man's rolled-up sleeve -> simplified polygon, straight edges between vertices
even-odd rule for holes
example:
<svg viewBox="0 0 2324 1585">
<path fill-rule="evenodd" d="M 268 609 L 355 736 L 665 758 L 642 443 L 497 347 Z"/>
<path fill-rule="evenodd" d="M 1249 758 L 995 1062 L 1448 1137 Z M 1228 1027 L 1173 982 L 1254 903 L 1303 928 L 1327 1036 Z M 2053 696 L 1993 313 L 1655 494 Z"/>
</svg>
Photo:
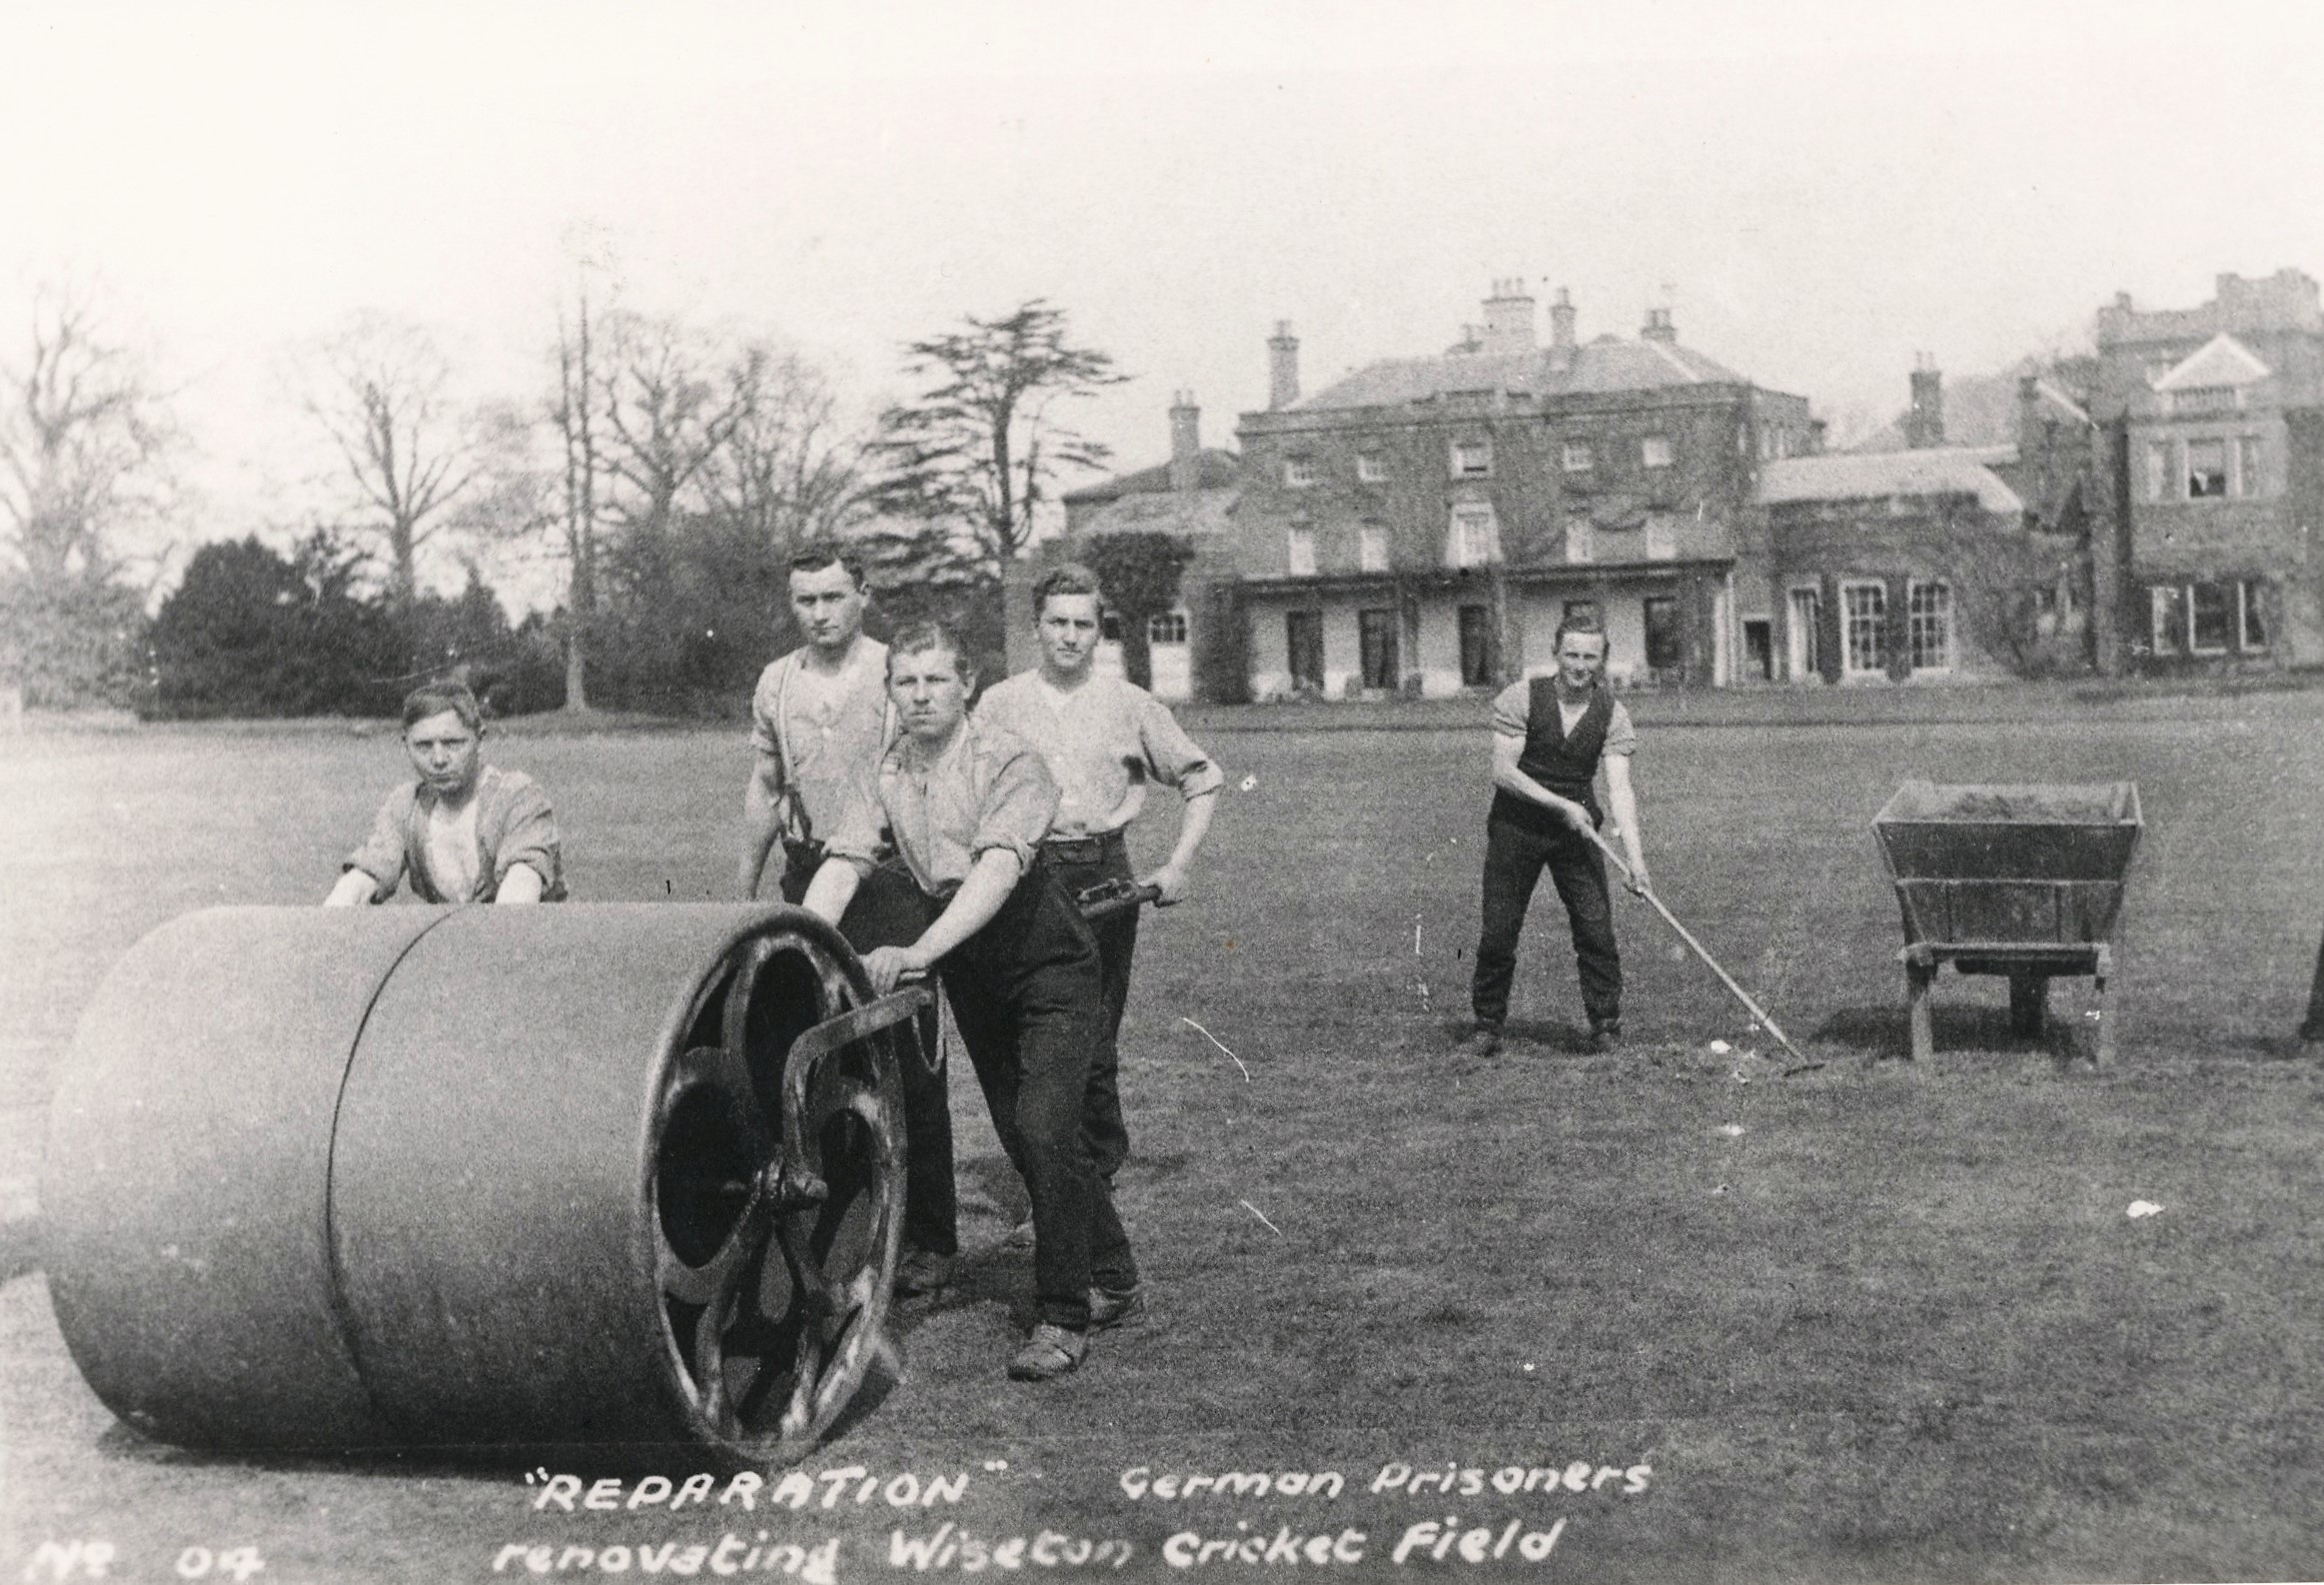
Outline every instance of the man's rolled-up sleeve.
<svg viewBox="0 0 2324 1585">
<path fill-rule="evenodd" d="M 1492 708 L 1492 730 L 1496 735 L 1523 738 L 1528 734 L 1530 723 L 1530 682 L 1522 679 L 1500 692 L 1494 700 Z"/>
<path fill-rule="evenodd" d="M 1148 767 L 1155 779 L 1176 788 L 1182 797 L 1190 798 L 1217 792 L 1224 784 L 1224 772 L 1186 733 L 1166 706 L 1148 697 L 1141 710 L 1139 724 L 1140 739 Z"/>
<path fill-rule="evenodd" d="M 779 669 L 783 663 L 779 661 L 765 667 L 754 689 L 751 705 L 751 729 L 749 737 L 752 748 L 760 754 L 774 758 L 777 765 L 776 785 L 781 784 L 780 743 L 775 717 L 779 699 Z"/>
<path fill-rule="evenodd" d="M 494 849 L 494 877 L 497 885 L 519 863 L 531 866 L 543 877 L 544 897 L 563 896 L 561 842 L 552 806 L 545 792 L 529 778 L 524 778 L 511 794 Z"/>
<path fill-rule="evenodd" d="M 859 869 L 868 870 L 882 858 L 887 845 L 881 837 L 885 821 L 884 807 L 860 791 L 852 790 L 847 793 L 844 810 L 823 843 L 826 856 L 851 860 Z"/>
<path fill-rule="evenodd" d="M 1060 801 L 1060 791 L 1038 752 L 1019 743 L 995 752 L 996 758 L 980 802 L 978 822 L 970 844 L 971 861 L 992 848 L 1005 848 L 1015 853 L 1022 868 L 1029 868 L 1041 840 L 1048 834 Z"/>
<path fill-rule="evenodd" d="M 374 901 L 383 901 L 394 895 L 402 879 L 406 862 L 406 836 L 413 804 L 412 789 L 402 788 L 391 793 L 378 809 L 372 829 L 361 844 L 343 860 L 342 871 L 361 870 L 375 881 Z"/>
<path fill-rule="evenodd" d="M 1638 736 L 1629 713 L 1623 703 L 1617 702 L 1612 705 L 1603 751 L 1605 755 L 1634 756 L 1638 746 Z"/>
</svg>

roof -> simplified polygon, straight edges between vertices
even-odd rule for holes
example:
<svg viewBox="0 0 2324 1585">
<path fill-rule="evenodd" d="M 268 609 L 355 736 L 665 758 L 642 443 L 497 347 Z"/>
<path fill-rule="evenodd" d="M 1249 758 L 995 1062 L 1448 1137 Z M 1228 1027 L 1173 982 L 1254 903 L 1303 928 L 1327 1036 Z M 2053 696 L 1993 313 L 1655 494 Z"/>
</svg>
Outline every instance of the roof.
<svg viewBox="0 0 2324 1585">
<path fill-rule="evenodd" d="M 1074 529 L 1081 534 L 1160 532 L 1180 536 L 1224 534 L 1230 530 L 1239 495 L 1235 489 L 1204 489 L 1192 491 L 1138 491 L 1088 504 Z"/>
<path fill-rule="evenodd" d="M 1507 392 L 1552 396 L 1650 390 L 1716 383 L 1747 384 L 1743 377 L 1700 353 L 1670 342 L 1625 339 L 1610 334 L 1574 348 L 1567 368 L 1555 367 L 1551 349 L 1539 348 L 1513 353 L 1453 353 L 1434 357 L 1381 361 L 1358 370 L 1293 405 L 1300 411 L 1392 406 L 1461 392 Z"/>
<path fill-rule="evenodd" d="M 1172 488 L 1170 464 L 1165 463 L 1131 473 L 1123 474 L 1064 494 L 1060 500 L 1071 503 L 1086 503 L 1112 500 L 1126 494 L 1170 492 Z M 1240 481 L 1240 458 L 1234 452 L 1205 448 L 1199 453 L 1197 488 L 1203 490 L 1231 489 Z"/>
<path fill-rule="evenodd" d="M 2251 384 L 2269 377 L 2273 371 L 2253 352 L 2230 334 L 2221 333 L 2154 382 L 2154 389 L 2161 392 Z"/>
<path fill-rule="evenodd" d="M 1761 466 L 1757 500 L 1766 505 L 1799 502 L 1868 500 L 1892 497 L 1972 495 L 1987 512 L 2013 516 L 2025 511 L 2021 498 L 1991 470 L 1990 465 L 2015 461 L 2014 447 L 1958 448 L 1947 447 L 1865 454 L 1844 453 L 1775 460 Z"/>
<path fill-rule="evenodd" d="M 2039 398 L 2062 411 L 2070 418 L 2085 426 L 2093 424 L 2090 414 L 2079 402 L 2044 378 L 2037 378 L 2035 384 L 2036 393 Z"/>
<path fill-rule="evenodd" d="M 2011 443 L 2018 438 L 2021 409 L 2020 374 L 2010 371 L 1945 379 L 1941 392 L 1943 428 L 1948 445 L 1970 448 Z M 2086 427 L 2093 422 L 2089 413 L 2067 389 L 2044 373 L 2036 377 L 2036 397 L 2049 412 Z M 1907 434 L 1899 417 L 1849 441 L 1837 449 L 1856 454 L 1878 454 L 1908 449 Z"/>
</svg>

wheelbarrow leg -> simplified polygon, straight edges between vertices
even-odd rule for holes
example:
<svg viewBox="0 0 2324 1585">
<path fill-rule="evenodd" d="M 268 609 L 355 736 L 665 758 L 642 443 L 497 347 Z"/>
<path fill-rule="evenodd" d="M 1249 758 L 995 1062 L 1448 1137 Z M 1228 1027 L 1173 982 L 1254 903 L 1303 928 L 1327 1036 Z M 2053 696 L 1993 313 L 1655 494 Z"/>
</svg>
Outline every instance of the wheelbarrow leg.
<svg viewBox="0 0 2324 1585">
<path fill-rule="evenodd" d="M 2038 972 L 2020 971 L 2009 974 L 2010 1018 L 2012 1033 L 2021 1038 L 2038 1038 L 2044 1029 L 2049 975 Z"/>
<path fill-rule="evenodd" d="M 1933 1054 L 1933 1036 L 1929 992 L 1938 966 L 1932 957 L 1914 947 L 1906 947 L 1902 955 L 1906 979 L 1909 1040 L 1907 1056 L 1916 1062 L 1928 1060 Z"/>
<path fill-rule="evenodd" d="M 2110 970 L 2110 951 L 2107 945 L 2101 944 L 2096 947 L 2093 969 L 2094 988 L 2090 1021 L 2092 1025 L 2091 1051 L 2094 1066 L 2103 1070 L 2111 1065 L 2115 1054 L 2113 1019 L 2109 1017 L 2106 1002 L 2106 988 Z"/>
</svg>

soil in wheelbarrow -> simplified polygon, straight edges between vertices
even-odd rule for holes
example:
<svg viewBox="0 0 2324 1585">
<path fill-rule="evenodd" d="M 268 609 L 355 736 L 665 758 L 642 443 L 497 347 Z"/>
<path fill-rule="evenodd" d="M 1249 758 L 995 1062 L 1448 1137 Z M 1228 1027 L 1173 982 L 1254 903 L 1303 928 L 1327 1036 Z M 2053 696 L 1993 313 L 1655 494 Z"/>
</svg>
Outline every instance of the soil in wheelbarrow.
<svg viewBox="0 0 2324 1585">
<path fill-rule="evenodd" d="M 2075 824 L 2116 822 L 2123 817 L 2112 787 L 1970 787 L 1932 789 L 1933 795 L 1898 799 L 1888 812 L 1889 819 L 1975 823 Z"/>
</svg>

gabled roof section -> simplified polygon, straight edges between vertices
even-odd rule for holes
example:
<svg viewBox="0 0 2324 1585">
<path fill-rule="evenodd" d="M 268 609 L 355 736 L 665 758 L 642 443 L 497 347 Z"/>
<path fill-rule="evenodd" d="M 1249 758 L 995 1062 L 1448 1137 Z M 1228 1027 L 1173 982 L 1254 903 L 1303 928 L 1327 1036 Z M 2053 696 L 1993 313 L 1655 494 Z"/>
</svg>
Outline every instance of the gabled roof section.
<svg viewBox="0 0 2324 1585">
<path fill-rule="evenodd" d="M 1973 496 L 1986 512 L 2014 517 L 2025 511 L 2022 499 L 1992 471 L 1990 465 L 2015 461 L 2014 447 L 1932 448 L 1865 454 L 1828 454 L 1770 461 L 1761 467 L 1757 499 L 1765 505 L 1799 502 L 1826 502 L 1911 497 Z"/>
<path fill-rule="evenodd" d="M 2036 378 L 2035 389 L 2037 397 L 2045 404 L 2059 411 L 2081 425 L 2088 426 L 2094 423 L 2087 410 L 2069 395 L 2045 378 Z"/>
<path fill-rule="evenodd" d="M 1744 377 L 1692 349 L 1660 341 L 1629 341 L 1610 334 L 1573 349 L 1564 367 L 1559 367 L 1550 348 L 1514 353 L 1456 353 L 1433 357 L 1381 361 L 1355 371 L 1294 405 L 1297 410 L 1332 410 L 1395 406 L 1456 393 L 1500 392 L 1547 397 L 1655 390 L 1701 384 L 1746 384 Z"/>
<path fill-rule="evenodd" d="M 1121 475 L 1064 494 L 1060 500 L 1078 504 L 1114 500 L 1124 495 L 1167 492 L 1172 489 L 1169 463 Z M 1196 488 L 1200 490 L 1233 489 L 1240 481 L 1240 458 L 1235 452 L 1204 448 L 1199 455 Z"/>
<path fill-rule="evenodd" d="M 1240 494 L 1230 489 L 1202 489 L 1188 492 L 1156 491 L 1131 492 L 1092 506 L 1077 527 L 1078 532 L 1089 534 L 1157 532 L 1181 536 L 1220 535 L 1231 531 Z"/>
<path fill-rule="evenodd" d="M 2273 372 L 2254 352 L 2228 333 L 2222 332 L 2155 382 L 2153 389 L 2161 393 L 2188 389 L 2242 386 L 2269 378 Z"/>
</svg>

